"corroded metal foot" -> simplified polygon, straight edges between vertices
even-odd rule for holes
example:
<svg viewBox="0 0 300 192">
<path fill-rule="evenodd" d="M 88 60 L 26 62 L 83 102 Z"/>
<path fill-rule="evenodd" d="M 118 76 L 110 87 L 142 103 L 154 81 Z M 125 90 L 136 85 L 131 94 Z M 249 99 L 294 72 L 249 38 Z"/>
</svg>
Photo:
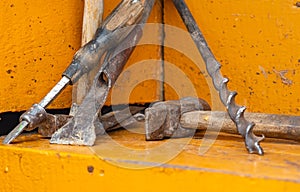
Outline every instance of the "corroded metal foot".
<svg viewBox="0 0 300 192">
<path fill-rule="evenodd" d="M 51 138 L 50 143 L 61 144 L 80 145 L 92 146 L 94 143 L 96 138 L 95 127 L 93 126 L 86 127 L 82 130 L 79 126 L 75 126 L 75 122 L 73 118 L 71 121 L 70 121 L 60 129 L 53 134 Z"/>
</svg>

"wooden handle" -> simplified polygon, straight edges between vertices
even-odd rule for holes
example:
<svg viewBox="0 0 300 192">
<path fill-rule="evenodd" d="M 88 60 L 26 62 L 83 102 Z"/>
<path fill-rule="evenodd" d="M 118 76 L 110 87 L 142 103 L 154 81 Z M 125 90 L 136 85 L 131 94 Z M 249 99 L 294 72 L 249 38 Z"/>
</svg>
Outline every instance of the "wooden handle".
<svg viewBox="0 0 300 192">
<path fill-rule="evenodd" d="M 265 137 L 296 140 L 300 141 L 300 116 L 278 115 L 274 114 L 254 113 L 245 113 L 245 117 L 251 121 L 255 122 L 254 133 L 258 135 L 264 135 Z M 216 131 L 220 130 L 222 132 L 236 134 L 238 133 L 235 125 L 226 112 L 220 111 L 194 111 L 192 112 L 184 113 L 181 117 L 180 123 L 182 127 L 186 128 L 190 128 L 202 130 L 206 130 L 209 126 L 209 130 Z M 221 126 L 221 128 L 217 128 Z"/>
<path fill-rule="evenodd" d="M 103 0 L 85 0 L 84 5 L 83 21 L 82 30 L 82 36 L 81 45 L 83 45 L 90 41 L 93 37 L 97 29 L 100 25 L 102 21 L 103 9 Z M 73 90 L 72 97 L 73 103 L 75 103 L 80 104 L 86 94 L 86 93 L 92 82 L 93 78 L 89 78 L 88 75 L 84 75 L 78 82 L 77 84 L 73 85 Z M 93 72 L 94 75 L 97 72 Z"/>
</svg>

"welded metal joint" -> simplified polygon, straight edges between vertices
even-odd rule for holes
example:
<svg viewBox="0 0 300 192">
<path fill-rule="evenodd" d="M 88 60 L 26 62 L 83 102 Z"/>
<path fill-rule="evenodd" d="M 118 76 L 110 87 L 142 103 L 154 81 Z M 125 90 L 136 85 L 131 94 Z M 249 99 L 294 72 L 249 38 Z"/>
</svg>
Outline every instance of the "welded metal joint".
<svg viewBox="0 0 300 192">
<path fill-rule="evenodd" d="M 34 129 L 38 128 L 38 131 L 42 136 L 47 137 L 51 137 L 53 133 L 65 124 L 72 116 L 60 114 L 56 115 L 54 115 L 47 113 L 45 109 L 40 105 L 38 104 L 34 104 L 31 108 L 21 115 L 20 119 L 20 123 L 22 121 L 28 122 L 28 126 L 24 129 L 27 131 L 30 131 Z"/>
<path fill-rule="evenodd" d="M 23 121 L 25 121 L 29 123 L 27 129 L 28 131 L 32 130 L 37 127 L 45 121 L 47 117 L 47 114 L 44 108 L 38 104 L 34 104 L 32 107 L 20 116 L 20 122 Z"/>
</svg>

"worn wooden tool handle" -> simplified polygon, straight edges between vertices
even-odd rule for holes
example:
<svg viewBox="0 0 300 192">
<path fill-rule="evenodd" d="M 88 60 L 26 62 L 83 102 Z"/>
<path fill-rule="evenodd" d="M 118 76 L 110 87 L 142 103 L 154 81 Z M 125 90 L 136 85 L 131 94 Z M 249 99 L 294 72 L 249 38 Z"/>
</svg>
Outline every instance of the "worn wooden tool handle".
<svg viewBox="0 0 300 192">
<path fill-rule="evenodd" d="M 274 114 L 254 113 L 245 113 L 245 117 L 250 120 L 256 123 L 256 125 L 254 129 L 254 133 L 258 135 L 264 135 L 265 137 L 285 139 L 295 140 L 300 141 L 300 116 L 278 115 Z M 181 117 L 180 123 L 182 127 L 186 128 L 190 128 L 204 130 L 208 128 L 212 131 L 218 131 L 217 127 L 221 127 L 220 131 L 228 133 L 236 134 L 238 133 L 233 122 L 227 114 L 226 112 L 220 111 L 194 111 L 192 112 L 184 113 Z"/>
</svg>

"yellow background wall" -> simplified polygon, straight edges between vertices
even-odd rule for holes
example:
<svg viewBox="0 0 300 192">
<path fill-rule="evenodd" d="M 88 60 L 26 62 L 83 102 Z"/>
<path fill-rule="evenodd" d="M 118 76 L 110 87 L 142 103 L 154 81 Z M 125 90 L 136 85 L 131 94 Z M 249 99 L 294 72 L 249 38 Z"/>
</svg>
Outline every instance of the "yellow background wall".
<svg viewBox="0 0 300 192">
<path fill-rule="evenodd" d="M 34 103 L 39 102 L 58 81 L 61 77 L 62 73 L 70 63 L 75 52 L 80 48 L 82 19 L 83 15 L 83 0 L 45 0 L 41 1 L 29 0 L 12 0 L 10 1 L 0 1 L 0 72 L 0 112 L 26 110 Z M 149 80 L 139 84 L 132 92 L 130 99 L 130 103 L 143 102 L 149 102 L 162 99 L 162 83 L 155 81 Z M 144 59 L 150 59 L 161 60 L 161 46 L 150 45 L 136 48 L 127 66 Z M 53 108 L 68 108 L 71 104 L 71 88 L 69 87 L 48 107 Z M 161 1 L 157 1 L 148 21 L 161 23 L 162 15 Z M 120 1 L 118 0 L 104 1 L 104 18 L 109 14 Z M 150 65 L 147 70 L 151 72 L 160 80 L 162 68 L 159 61 L 154 65 Z M 155 36 L 158 42 L 162 40 L 160 29 L 155 30 Z M 115 90 L 115 95 L 122 94 L 122 89 Z M 125 98 L 114 102 L 129 102 Z M 109 100 L 106 104 L 110 104 Z"/>
<path fill-rule="evenodd" d="M 0 112 L 24 110 L 28 108 L 34 103 L 39 102 L 56 83 L 61 78 L 61 74 L 69 64 L 75 51 L 79 48 L 80 43 L 83 7 L 83 1 L 79 0 L 47 0 L 43 1 L 37 0 L 16 0 L 6 1 L 0 1 L 0 77 Z M 60 108 L 70 106 L 71 102 L 71 90 L 69 87 L 55 102 L 53 107 Z"/>
<path fill-rule="evenodd" d="M 126 64 L 124 69 L 116 83 L 106 103 L 107 105 L 114 104 L 138 103 L 153 102 L 153 101 L 162 100 L 163 94 L 163 85 L 160 81 L 162 80 L 163 71 L 162 62 L 162 49 L 161 45 L 163 40 L 162 35 L 162 28 L 158 27 L 155 27 L 151 29 L 150 28 L 151 32 L 143 32 L 144 35 L 140 41 L 141 45 L 137 46 Z M 148 23 L 162 23 L 162 1 L 155 1 L 155 3 L 148 20 Z M 104 18 L 116 7 L 120 0 L 104 0 Z M 149 42 L 149 39 L 153 44 L 145 44 L 141 42 Z M 144 81 L 146 74 L 151 77 Z M 138 65 L 145 60 L 146 63 L 142 65 Z M 131 86 L 133 82 L 137 86 Z M 146 66 L 142 68 L 135 66 Z M 151 36 L 151 40 L 147 34 Z M 154 62 L 146 62 L 154 60 Z M 126 96 L 128 92 L 129 96 Z"/>
<path fill-rule="evenodd" d="M 248 107 L 249 111 L 272 113 L 299 114 L 300 107 L 299 103 L 300 87 L 299 81 L 300 75 L 299 71 L 300 59 L 299 53 L 300 47 L 300 26 L 298 25 L 300 17 L 300 8 L 295 6 L 296 1 L 276 0 L 247 0 L 243 1 L 229 0 L 222 1 L 218 0 L 186 0 L 209 44 L 216 57 L 222 64 L 222 73 L 230 79 L 229 88 L 238 92 L 237 102 Z M 70 62 L 73 55 L 80 45 L 83 4 L 83 0 L 66 0 L 62 1 L 52 0 L 37 1 L 29 0 L 13 0 L 9 1 L 0 1 L 0 92 L 0 112 L 25 110 L 44 96 L 60 78 L 61 74 Z M 205 77 L 206 73 L 197 69 L 197 65 L 181 52 L 167 47 L 162 52 L 161 46 L 151 46 L 137 47 L 127 66 L 144 59 L 160 59 L 164 57 L 165 61 L 173 64 L 190 77 L 199 96 L 211 102 L 210 93 Z M 148 102 L 164 98 L 173 99 L 178 97 L 175 90 L 168 85 L 164 86 L 163 94 L 161 82 L 151 81 L 142 82 L 131 94 L 130 102 Z M 151 22 L 164 23 L 184 29 L 182 22 L 170 0 L 165 0 L 157 2 L 149 20 Z M 62 108 L 69 107 L 71 103 L 71 91 L 69 87 L 50 107 L 55 108 Z M 105 1 L 105 16 L 118 4 L 118 0 Z M 161 31 L 157 31 L 157 41 L 167 42 L 172 40 L 172 34 L 166 33 L 164 40 Z M 161 79 L 162 67 L 163 63 L 159 63 L 154 67 L 148 69 L 154 71 L 154 75 Z M 165 78 L 170 78 L 181 83 L 181 79 L 175 77 L 165 68 Z M 176 40 L 184 45 L 179 36 Z M 190 95 L 189 90 L 183 94 Z"/>
<path fill-rule="evenodd" d="M 223 66 L 221 72 L 230 79 L 229 88 L 238 92 L 237 101 L 239 104 L 246 105 L 249 111 L 271 113 L 300 114 L 300 104 L 299 100 L 300 90 L 300 28 L 298 24 L 300 17 L 300 8 L 295 6 L 296 1 L 276 0 L 246 0 L 242 1 L 230 0 L 221 1 L 219 0 L 186 0 L 213 53 Z M 186 57 L 171 49 L 165 49 L 165 60 L 174 63 L 188 74 L 195 83 L 198 94 L 203 98 L 210 100 L 210 96 L 205 79 L 195 67 L 195 63 L 191 63 Z M 180 18 L 175 8 L 170 0 L 165 0 L 164 9 L 164 19 L 166 24 L 179 27 L 184 28 Z M 174 97 L 174 91 L 169 91 L 168 86 L 166 89 L 166 98 L 170 99 Z M 170 38 L 167 33 L 166 39 Z"/>
</svg>

